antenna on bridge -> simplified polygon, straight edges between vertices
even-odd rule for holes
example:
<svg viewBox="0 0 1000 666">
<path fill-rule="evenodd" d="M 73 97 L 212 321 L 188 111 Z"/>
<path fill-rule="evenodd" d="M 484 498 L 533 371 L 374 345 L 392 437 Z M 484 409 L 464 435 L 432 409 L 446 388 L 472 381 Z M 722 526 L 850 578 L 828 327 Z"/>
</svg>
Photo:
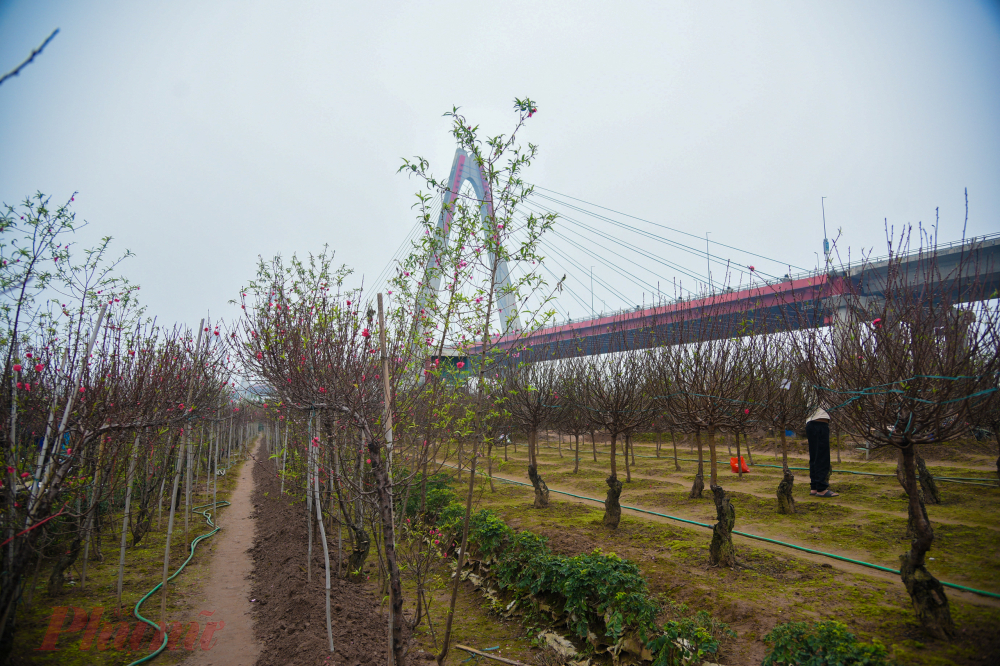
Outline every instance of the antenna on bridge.
<svg viewBox="0 0 1000 666">
<path fill-rule="evenodd" d="M 824 272 L 828 271 L 830 262 L 830 246 L 827 234 L 825 218 L 825 197 L 821 197 L 821 207 L 823 218 L 823 234 L 824 232 L 823 247 L 825 259 Z"/>
</svg>

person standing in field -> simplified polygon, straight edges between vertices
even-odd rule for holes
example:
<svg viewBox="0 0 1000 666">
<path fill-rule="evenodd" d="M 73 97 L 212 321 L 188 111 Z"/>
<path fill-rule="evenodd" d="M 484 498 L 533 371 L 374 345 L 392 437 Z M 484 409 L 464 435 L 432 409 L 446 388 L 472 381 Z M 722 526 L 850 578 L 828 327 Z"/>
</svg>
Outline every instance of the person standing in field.
<svg viewBox="0 0 1000 666">
<path fill-rule="evenodd" d="M 840 495 L 830 490 L 828 480 L 831 472 L 830 451 L 830 415 L 821 407 L 817 407 L 808 418 L 806 424 L 806 433 L 809 449 L 810 495 L 828 498 Z"/>
</svg>

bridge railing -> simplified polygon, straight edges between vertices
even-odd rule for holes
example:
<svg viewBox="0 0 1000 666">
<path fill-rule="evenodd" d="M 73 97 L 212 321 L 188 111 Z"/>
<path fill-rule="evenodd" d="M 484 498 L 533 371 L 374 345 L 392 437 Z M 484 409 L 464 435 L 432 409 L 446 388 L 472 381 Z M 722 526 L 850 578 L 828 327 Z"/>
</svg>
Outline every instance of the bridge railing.
<svg viewBox="0 0 1000 666">
<path fill-rule="evenodd" d="M 825 271 L 814 269 L 809 271 L 801 271 L 787 274 L 780 278 L 768 280 L 758 277 L 747 282 L 742 282 L 706 291 L 689 297 L 679 298 L 662 298 L 658 301 L 644 305 L 597 313 L 580 317 L 564 319 L 554 323 L 550 326 L 562 326 L 591 321 L 602 318 L 617 318 L 640 311 L 647 308 L 688 303 L 711 297 L 744 291 L 765 286 L 773 286 L 819 276 Z M 939 252 L 960 247 L 1000 240 L 1000 233 L 992 233 L 944 243 L 939 243 L 923 251 L 933 250 Z M 831 268 L 838 273 L 845 272 L 867 265 L 877 264 L 892 259 L 893 255 L 888 254 L 874 257 L 869 255 L 846 264 L 835 265 Z M 920 250 L 906 253 L 915 256 Z"/>
</svg>

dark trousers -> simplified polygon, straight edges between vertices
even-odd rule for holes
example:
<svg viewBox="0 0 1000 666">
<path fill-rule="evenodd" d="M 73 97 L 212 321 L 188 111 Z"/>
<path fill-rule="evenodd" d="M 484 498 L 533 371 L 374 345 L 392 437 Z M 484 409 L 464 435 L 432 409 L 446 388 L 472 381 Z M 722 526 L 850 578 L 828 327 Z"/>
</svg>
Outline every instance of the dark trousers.
<svg viewBox="0 0 1000 666">
<path fill-rule="evenodd" d="M 830 430 L 829 423 L 818 421 L 810 421 L 806 426 L 806 433 L 809 449 L 809 461 L 810 483 L 811 489 L 821 493 L 829 488 L 828 480 L 831 472 L 830 451 Z"/>
</svg>

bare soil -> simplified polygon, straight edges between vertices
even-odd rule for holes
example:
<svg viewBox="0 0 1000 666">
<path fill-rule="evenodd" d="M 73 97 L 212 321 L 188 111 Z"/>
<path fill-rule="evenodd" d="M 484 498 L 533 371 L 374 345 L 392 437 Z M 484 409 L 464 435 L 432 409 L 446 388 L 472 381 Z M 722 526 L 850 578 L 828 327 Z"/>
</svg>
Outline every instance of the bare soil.
<svg viewBox="0 0 1000 666">
<path fill-rule="evenodd" d="M 256 527 L 255 543 L 250 552 L 254 563 L 251 595 L 254 617 L 254 631 L 262 647 L 257 666 L 295 666 L 301 664 L 343 664 L 347 666 L 387 663 L 387 616 L 381 613 L 372 586 L 342 579 L 333 579 L 331 596 L 335 653 L 329 653 L 325 616 L 325 585 L 323 551 L 317 533 L 314 537 L 311 582 L 307 582 L 306 570 L 308 533 L 304 503 L 292 503 L 287 494 L 283 498 L 273 464 L 259 455 L 253 470 L 255 488 L 252 497 Z M 336 567 L 336 547 L 331 549 L 331 566 Z"/>
<path fill-rule="evenodd" d="M 261 649 L 253 633 L 250 597 L 252 562 L 248 550 L 253 540 L 254 522 L 252 518 L 251 494 L 253 489 L 252 464 L 243 464 L 240 468 L 238 484 L 231 497 L 231 504 L 216 522 L 223 528 L 211 541 L 211 557 L 208 580 L 202 590 L 199 606 L 208 617 L 207 622 L 216 622 L 215 641 L 196 652 L 183 662 L 184 666 L 253 666 Z"/>
</svg>

